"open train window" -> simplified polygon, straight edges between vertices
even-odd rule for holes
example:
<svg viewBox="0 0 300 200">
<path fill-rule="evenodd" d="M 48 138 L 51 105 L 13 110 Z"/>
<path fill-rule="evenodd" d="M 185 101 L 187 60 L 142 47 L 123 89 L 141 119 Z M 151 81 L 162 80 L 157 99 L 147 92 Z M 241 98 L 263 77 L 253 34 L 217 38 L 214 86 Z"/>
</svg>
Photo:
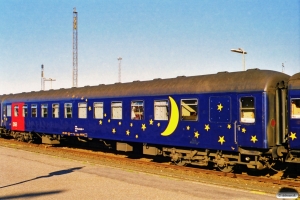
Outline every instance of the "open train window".
<svg viewBox="0 0 300 200">
<path fill-rule="evenodd" d="M 78 103 L 78 118 L 87 118 L 87 103 L 85 102 L 81 103 Z"/>
<path fill-rule="evenodd" d="M 7 116 L 7 117 L 11 117 L 11 105 L 7 105 L 7 114 L 6 112 Z"/>
<path fill-rule="evenodd" d="M 131 119 L 134 120 L 143 120 L 144 118 L 144 102 L 142 101 L 132 101 L 131 104 Z"/>
<path fill-rule="evenodd" d="M 22 106 L 23 114 L 22 112 L 23 117 L 28 117 L 28 106 L 26 104 Z"/>
<path fill-rule="evenodd" d="M 103 119 L 103 102 L 95 102 L 94 105 L 94 118 L 97 119 Z"/>
<path fill-rule="evenodd" d="M 20 106 L 16 105 L 14 107 L 14 116 L 17 117 L 19 116 L 19 107 Z"/>
<path fill-rule="evenodd" d="M 255 110 L 254 97 L 244 97 L 240 98 L 240 121 L 246 123 L 254 123 L 255 121 Z"/>
<path fill-rule="evenodd" d="M 64 115 L 65 113 L 64 117 L 67 118 L 72 118 L 72 103 L 65 103 L 64 106 Z"/>
<path fill-rule="evenodd" d="M 59 104 L 57 103 L 53 103 L 52 106 L 52 118 L 59 118 Z"/>
<path fill-rule="evenodd" d="M 112 102 L 111 105 L 111 118 L 114 119 L 122 119 L 122 102 Z"/>
<path fill-rule="evenodd" d="M 300 99 L 292 99 L 291 102 L 291 118 L 294 119 L 299 119 L 300 117 Z"/>
<path fill-rule="evenodd" d="M 154 101 L 154 119 L 157 120 L 168 120 L 168 114 L 169 116 L 168 107 L 168 101 L 166 100 L 158 100 Z"/>
<path fill-rule="evenodd" d="M 41 107 L 41 117 L 44 118 L 48 117 L 48 104 L 42 104 Z"/>
<path fill-rule="evenodd" d="M 32 104 L 31 107 L 31 117 L 36 118 L 37 116 L 37 104 Z"/>
<path fill-rule="evenodd" d="M 196 121 L 198 116 L 197 112 L 198 110 L 198 100 L 196 99 L 185 99 L 181 100 L 181 119 L 184 121 Z"/>
</svg>

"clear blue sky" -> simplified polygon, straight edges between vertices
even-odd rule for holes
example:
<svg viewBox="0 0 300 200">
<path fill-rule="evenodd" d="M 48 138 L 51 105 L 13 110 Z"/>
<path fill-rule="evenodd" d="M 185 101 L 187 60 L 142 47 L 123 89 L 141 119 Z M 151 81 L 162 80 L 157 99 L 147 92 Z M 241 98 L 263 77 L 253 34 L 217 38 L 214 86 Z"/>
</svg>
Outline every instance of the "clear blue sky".
<svg viewBox="0 0 300 200">
<path fill-rule="evenodd" d="M 217 73 L 219 71 L 242 71 L 242 54 L 232 53 L 229 49 L 241 47 L 248 52 L 246 56 L 246 68 L 256 68 L 282 71 L 282 62 L 285 66 L 285 73 L 291 75 L 300 71 L 300 0 L 230 0 L 226 1 L 220 0 L 129 0 L 125 1 L 117 0 L 88 0 L 84 1 L 58 0 L 45 1 L 37 0 L 0 0 L 0 94 L 36 91 L 41 90 L 40 70 L 43 63 L 45 67 L 45 77 L 57 79 L 52 85 L 53 89 L 72 87 L 72 19 L 74 6 L 78 12 L 78 64 L 78 86 L 118 83 L 118 57 L 122 57 L 122 82 L 130 82 L 136 80 L 149 80 L 155 78 L 170 78 L 183 75 L 188 76 Z M 46 89 L 50 89 L 50 82 L 46 82 Z"/>
</svg>

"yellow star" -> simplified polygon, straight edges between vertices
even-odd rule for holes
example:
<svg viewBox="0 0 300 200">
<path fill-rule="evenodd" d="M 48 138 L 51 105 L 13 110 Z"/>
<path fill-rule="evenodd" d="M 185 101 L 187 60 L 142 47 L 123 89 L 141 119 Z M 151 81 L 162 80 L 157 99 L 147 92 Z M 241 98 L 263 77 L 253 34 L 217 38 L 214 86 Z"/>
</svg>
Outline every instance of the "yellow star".
<svg viewBox="0 0 300 200">
<path fill-rule="evenodd" d="M 145 123 L 144 125 L 143 123 L 141 129 L 143 129 L 144 132 L 146 128 L 146 127 Z"/>
<path fill-rule="evenodd" d="M 121 125 L 121 122 L 117 123 L 120 125 Z"/>
<path fill-rule="evenodd" d="M 137 138 L 138 138 L 138 135 L 134 136 Z"/>
<path fill-rule="evenodd" d="M 197 130 L 195 133 L 194 131 L 194 137 L 197 138 L 198 138 L 200 134 L 199 134 Z"/>
<path fill-rule="evenodd" d="M 102 120 L 99 120 L 99 124 L 102 125 Z"/>
<path fill-rule="evenodd" d="M 153 125 L 153 120 L 151 118 L 149 121 L 150 126 L 151 125 Z"/>
<path fill-rule="evenodd" d="M 130 126 L 133 127 L 133 123 L 130 123 Z"/>
<path fill-rule="evenodd" d="M 251 140 L 254 144 L 257 140 L 258 141 L 256 137 L 256 134 L 255 136 L 251 136 L 251 139 L 250 142 Z"/>
<path fill-rule="evenodd" d="M 91 106 L 90 105 L 88 109 L 89 109 L 90 112 L 91 110 Z"/>
<path fill-rule="evenodd" d="M 231 129 L 231 124 L 228 124 L 227 127 L 229 129 Z"/>
<path fill-rule="evenodd" d="M 221 111 L 223 107 L 221 103 L 218 105 L 216 106 L 218 106 L 217 110 Z"/>
<path fill-rule="evenodd" d="M 114 127 L 112 130 L 112 134 L 113 132 L 115 135 L 116 131 Z"/>
<path fill-rule="evenodd" d="M 203 128 L 207 131 L 210 129 L 209 124 L 205 124 L 205 128 Z"/>
<path fill-rule="evenodd" d="M 160 123 L 158 121 L 157 126 L 160 127 Z"/>
<path fill-rule="evenodd" d="M 246 133 L 246 129 L 244 128 L 242 128 L 242 132 L 245 133 Z"/>
<path fill-rule="evenodd" d="M 130 131 L 128 129 L 126 132 L 126 136 L 127 134 L 129 137 Z"/>
<path fill-rule="evenodd" d="M 189 130 L 190 130 L 190 126 L 187 126 L 186 129 Z"/>
<path fill-rule="evenodd" d="M 220 144 L 222 145 L 225 141 L 224 136 L 221 137 L 220 135 L 219 138 L 218 142 L 222 143 Z"/>
<path fill-rule="evenodd" d="M 293 139 L 291 140 L 297 139 L 296 134 L 296 133 L 291 132 L 291 135 L 289 137 Z"/>
<path fill-rule="evenodd" d="M 106 117 L 106 113 L 104 113 L 104 117 Z"/>
<path fill-rule="evenodd" d="M 109 124 L 110 123 L 110 119 L 108 119 Z"/>
</svg>

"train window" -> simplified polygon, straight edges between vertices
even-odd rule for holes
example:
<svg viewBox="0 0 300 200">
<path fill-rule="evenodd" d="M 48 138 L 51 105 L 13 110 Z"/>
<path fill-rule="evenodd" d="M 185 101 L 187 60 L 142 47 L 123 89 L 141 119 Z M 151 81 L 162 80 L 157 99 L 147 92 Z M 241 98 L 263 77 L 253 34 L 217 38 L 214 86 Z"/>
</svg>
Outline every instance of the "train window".
<svg viewBox="0 0 300 200">
<path fill-rule="evenodd" d="M 11 117 L 11 105 L 7 105 L 7 117 Z"/>
<path fill-rule="evenodd" d="M 94 105 L 94 118 L 97 119 L 103 119 L 103 102 L 95 102 Z"/>
<path fill-rule="evenodd" d="M 198 100 L 196 99 L 184 99 L 186 100 L 181 100 L 181 119 L 185 121 L 196 121 L 198 116 L 197 112 L 198 108 Z"/>
<path fill-rule="evenodd" d="M 6 114 L 6 106 L 4 106 L 3 109 L 3 115 L 5 118 Z"/>
<path fill-rule="evenodd" d="M 28 115 L 28 106 L 26 104 L 22 106 L 23 114 L 22 112 L 23 117 L 27 117 Z"/>
<path fill-rule="evenodd" d="M 31 107 L 31 117 L 36 118 L 37 116 L 37 105 L 36 104 L 32 104 Z"/>
<path fill-rule="evenodd" d="M 41 117 L 44 118 L 48 117 L 48 104 L 41 104 Z"/>
<path fill-rule="evenodd" d="M 67 118 L 72 118 L 72 103 L 65 103 L 64 106 L 64 112 L 65 110 L 64 115 L 65 113 L 64 117 Z"/>
<path fill-rule="evenodd" d="M 300 117 L 300 99 L 292 99 L 291 102 L 291 118 L 294 119 L 299 119 Z"/>
<path fill-rule="evenodd" d="M 59 104 L 57 103 L 53 103 L 52 106 L 52 118 L 59 118 Z"/>
<path fill-rule="evenodd" d="M 254 97 L 242 97 L 240 100 L 240 121 L 246 123 L 254 123 L 255 121 L 255 110 Z"/>
<path fill-rule="evenodd" d="M 122 102 L 112 102 L 111 105 L 111 118 L 114 119 L 122 119 Z"/>
<path fill-rule="evenodd" d="M 143 120 L 144 118 L 144 102 L 142 101 L 132 101 L 131 104 L 131 119 L 134 120 Z"/>
<path fill-rule="evenodd" d="M 157 120 L 168 120 L 168 101 L 166 100 L 157 100 L 155 101 L 154 102 L 154 119 Z"/>
<path fill-rule="evenodd" d="M 19 107 L 20 106 L 16 105 L 14 107 L 14 116 L 17 117 L 18 117 L 19 113 Z"/>
<path fill-rule="evenodd" d="M 85 102 L 83 103 L 78 103 L 78 118 L 87 118 L 87 103 Z"/>
</svg>

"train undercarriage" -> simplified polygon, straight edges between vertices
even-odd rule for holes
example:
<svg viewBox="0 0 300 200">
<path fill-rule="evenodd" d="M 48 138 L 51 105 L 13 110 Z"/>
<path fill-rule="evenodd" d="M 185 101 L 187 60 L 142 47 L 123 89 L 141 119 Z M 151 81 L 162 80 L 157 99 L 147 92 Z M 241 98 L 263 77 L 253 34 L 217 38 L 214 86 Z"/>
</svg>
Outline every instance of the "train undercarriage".
<svg viewBox="0 0 300 200">
<path fill-rule="evenodd" d="M 131 152 L 135 151 L 145 155 L 169 157 L 174 164 L 181 166 L 189 165 L 204 166 L 214 165 L 213 166 L 221 171 L 226 172 L 233 172 L 236 166 L 243 165 L 252 170 L 257 170 L 272 169 L 275 171 L 285 170 L 285 163 L 300 163 L 300 151 L 288 151 L 286 147 L 282 146 L 277 146 L 266 150 L 248 149 L 239 147 L 238 152 L 229 152 L 217 150 L 203 149 L 185 149 L 178 147 L 170 147 L 147 144 L 118 142 L 114 141 L 98 140 L 98 142 L 102 142 L 102 146 L 104 146 L 118 151 Z M 22 132 L 12 131 L 0 128 L 0 136 L 8 136 L 12 137 L 16 140 L 24 142 L 44 143 L 45 144 L 55 145 L 60 144 L 62 140 L 72 139 L 81 142 L 87 143 L 96 139 L 82 137 L 70 136 L 52 135 L 33 132 Z M 135 150 L 139 148 L 139 152 Z M 277 166 L 281 166 L 278 169 Z"/>
</svg>

